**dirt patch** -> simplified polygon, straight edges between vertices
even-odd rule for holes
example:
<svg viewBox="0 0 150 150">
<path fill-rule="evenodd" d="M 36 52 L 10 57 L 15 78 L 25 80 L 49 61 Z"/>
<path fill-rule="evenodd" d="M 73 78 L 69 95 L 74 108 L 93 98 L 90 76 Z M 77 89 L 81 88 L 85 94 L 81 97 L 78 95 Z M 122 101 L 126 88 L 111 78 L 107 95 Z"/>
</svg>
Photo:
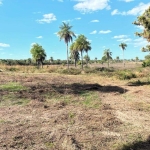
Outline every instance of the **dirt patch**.
<svg viewBox="0 0 150 150">
<path fill-rule="evenodd" d="M 25 105 L 4 105 L 0 107 L 0 150 L 8 150 L 25 149 L 34 150 L 47 150 L 52 149 L 57 150 L 97 150 L 95 149 L 108 150 L 116 149 L 119 147 L 113 145 L 116 143 L 122 143 L 129 139 L 129 135 L 137 133 L 142 135 L 143 140 L 147 137 L 150 131 L 149 128 L 150 121 L 149 112 L 142 111 L 137 110 L 133 104 L 137 101 L 149 102 L 149 87 L 144 88 L 135 86 L 137 87 L 126 86 L 122 81 L 121 85 L 114 81 L 105 81 L 101 82 L 100 78 L 87 76 L 82 75 L 78 76 L 74 76 L 68 75 L 68 76 L 44 74 L 7 74 L 2 73 L 0 80 L 0 84 L 4 84 L 10 82 L 16 82 L 28 88 L 25 90 L 19 90 L 12 93 L 11 91 L 0 89 L 0 95 L 1 101 L 6 99 L 10 101 L 10 97 L 3 98 L 7 95 L 15 95 L 14 99 L 28 99 L 31 101 Z M 91 107 L 94 102 L 96 104 Z M 135 135 L 132 139 L 134 140 Z"/>
</svg>

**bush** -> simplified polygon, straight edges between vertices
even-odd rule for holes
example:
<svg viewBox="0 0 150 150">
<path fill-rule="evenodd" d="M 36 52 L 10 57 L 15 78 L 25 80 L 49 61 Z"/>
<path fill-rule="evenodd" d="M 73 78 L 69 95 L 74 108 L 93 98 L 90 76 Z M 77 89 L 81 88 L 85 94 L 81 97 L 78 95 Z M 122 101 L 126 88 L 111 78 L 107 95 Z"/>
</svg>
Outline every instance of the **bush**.
<svg viewBox="0 0 150 150">
<path fill-rule="evenodd" d="M 144 67 L 150 66 L 150 59 L 146 59 L 148 60 L 145 60 L 142 64 L 143 68 Z"/>
<path fill-rule="evenodd" d="M 69 69 L 70 70 L 61 68 L 56 71 L 59 73 L 72 75 L 76 75 L 81 74 L 81 70 L 79 69 L 71 68 Z"/>
<path fill-rule="evenodd" d="M 128 80 L 132 78 L 136 78 L 136 75 L 133 73 L 129 71 L 120 71 L 116 74 L 117 78 L 118 78 L 122 80 Z"/>
</svg>

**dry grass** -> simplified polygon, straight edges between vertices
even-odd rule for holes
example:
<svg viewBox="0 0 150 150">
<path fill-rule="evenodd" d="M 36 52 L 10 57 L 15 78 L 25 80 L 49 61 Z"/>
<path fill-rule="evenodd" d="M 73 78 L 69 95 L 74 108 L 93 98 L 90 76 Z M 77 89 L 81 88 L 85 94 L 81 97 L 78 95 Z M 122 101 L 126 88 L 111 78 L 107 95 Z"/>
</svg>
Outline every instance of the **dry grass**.
<svg viewBox="0 0 150 150">
<path fill-rule="evenodd" d="M 18 149 L 39 150 L 89 150 L 149 150 L 150 146 L 150 130 L 149 126 L 150 122 L 150 95 L 149 93 L 150 87 L 145 76 L 134 79 L 126 80 L 119 80 L 112 77 L 102 76 L 98 74 L 65 75 L 56 73 L 48 73 L 47 68 L 44 68 L 41 74 L 38 70 L 33 73 L 29 72 L 23 73 L 23 71 L 6 71 L 0 72 L 0 86 L 0 99 L 1 103 L 0 108 L 0 150 L 14 150 Z M 148 84 L 140 84 L 140 82 L 135 85 L 137 79 Z M 145 69 L 143 70 L 137 71 L 145 74 L 149 70 Z M 17 83 L 16 87 L 11 83 Z M 18 90 L 18 85 L 21 87 Z"/>
</svg>

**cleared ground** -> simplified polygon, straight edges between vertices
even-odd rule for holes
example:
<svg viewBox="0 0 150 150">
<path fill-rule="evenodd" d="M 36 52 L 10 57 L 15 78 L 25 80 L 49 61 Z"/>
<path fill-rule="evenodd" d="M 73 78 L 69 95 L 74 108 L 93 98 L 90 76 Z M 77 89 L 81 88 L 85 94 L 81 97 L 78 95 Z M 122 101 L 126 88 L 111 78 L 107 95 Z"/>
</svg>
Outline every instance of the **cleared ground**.
<svg viewBox="0 0 150 150">
<path fill-rule="evenodd" d="M 63 75 L 51 73 L 21 73 L 1 72 L 0 75 L 0 150 L 19 150 L 23 149 L 32 150 L 47 150 L 51 149 L 56 150 L 129 150 L 150 150 L 150 89 L 149 82 L 142 82 L 145 84 L 131 84 L 131 81 L 123 81 L 94 74 L 70 75 Z"/>
</svg>

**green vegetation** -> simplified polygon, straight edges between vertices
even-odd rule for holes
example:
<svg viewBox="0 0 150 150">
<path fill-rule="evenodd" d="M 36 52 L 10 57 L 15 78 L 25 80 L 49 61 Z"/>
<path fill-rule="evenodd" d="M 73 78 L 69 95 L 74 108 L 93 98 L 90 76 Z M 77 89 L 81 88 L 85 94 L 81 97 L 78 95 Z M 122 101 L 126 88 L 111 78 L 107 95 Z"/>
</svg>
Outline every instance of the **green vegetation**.
<svg viewBox="0 0 150 150">
<path fill-rule="evenodd" d="M 141 16 L 138 16 L 137 21 L 136 20 L 133 24 L 144 27 L 144 28 L 143 32 L 139 33 L 139 32 L 134 33 L 136 34 L 136 36 L 142 37 L 146 39 L 147 39 L 148 42 L 150 42 L 150 7 L 146 10 L 145 11 Z M 146 45 L 148 46 L 142 48 L 142 51 L 145 52 L 150 51 L 150 45 Z"/>
<path fill-rule="evenodd" d="M 5 106 L 11 106 L 16 105 L 25 106 L 31 101 L 29 99 L 25 98 L 18 98 L 14 93 L 10 93 L 7 95 L 1 96 L 0 107 Z"/>
<path fill-rule="evenodd" d="M 108 65 L 108 69 L 109 67 L 109 60 L 113 58 L 111 57 L 112 55 L 112 51 L 111 53 L 109 49 L 105 49 L 104 51 L 104 55 L 103 53 L 104 57 L 107 59 Z"/>
<path fill-rule="evenodd" d="M 71 30 L 72 26 L 69 25 L 69 23 L 64 23 L 63 21 L 63 23 L 60 27 L 60 31 L 57 33 L 60 38 L 61 41 L 63 38 L 67 46 L 67 60 L 68 70 L 69 68 L 69 60 L 68 47 L 68 43 L 72 41 L 74 36 L 75 37 L 76 37 L 75 33 L 72 31 Z"/>
<path fill-rule="evenodd" d="M 119 48 L 120 46 L 123 52 L 123 65 L 125 68 L 124 55 L 124 50 L 126 49 L 127 45 L 128 44 L 122 43 L 119 45 Z"/>
<path fill-rule="evenodd" d="M 46 56 L 45 50 L 42 48 L 43 47 L 38 44 L 33 44 L 31 50 L 30 51 L 34 60 L 35 60 L 38 67 L 39 69 L 40 64 L 43 69 L 43 61 L 45 60 Z"/>
<path fill-rule="evenodd" d="M 15 82 L 9 82 L 6 84 L 0 85 L 0 89 L 3 90 L 14 92 L 16 91 L 27 90 L 27 88 L 23 86 L 19 83 Z"/>
</svg>

